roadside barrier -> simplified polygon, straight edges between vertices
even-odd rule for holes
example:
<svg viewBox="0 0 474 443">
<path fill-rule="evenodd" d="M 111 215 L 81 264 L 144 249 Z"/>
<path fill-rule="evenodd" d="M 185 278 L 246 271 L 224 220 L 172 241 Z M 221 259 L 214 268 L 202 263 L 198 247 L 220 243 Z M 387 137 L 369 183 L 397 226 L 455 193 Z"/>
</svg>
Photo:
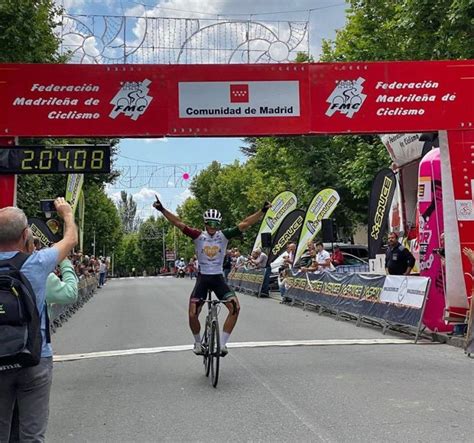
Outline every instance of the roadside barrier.
<svg viewBox="0 0 474 443">
<path fill-rule="evenodd" d="M 391 276 L 353 273 L 345 274 L 323 272 L 321 273 L 299 273 L 286 279 L 289 286 L 285 296 L 292 304 L 299 303 L 304 307 L 311 306 L 318 308 L 321 314 L 324 310 L 334 313 L 338 316 L 345 315 L 356 319 L 358 326 L 362 320 L 378 324 L 383 327 L 383 333 L 390 328 L 402 329 L 407 328 L 416 328 L 416 343 L 422 326 L 422 320 L 426 299 L 430 283 L 430 279 L 426 277 L 410 276 Z"/>
<path fill-rule="evenodd" d="M 87 302 L 92 297 L 98 286 L 98 279 L 94 276 L 90 276 L 79 280 L 78 297 L 75 303 L 67 304 L 48 304 L 48 312 L 50 320 L 51 332 L 53 333 Z"/>
<path fill-rule="evenodd" d="M 253 295 L 259 296 L 261 291 L 264 280 L 265 273 L 265 269 L 258 270 L 252 269 L 240 269 L 238 270 L 233 270 L 229 273 L 228 278 L 228 283 L 231 288 L 237 291 Z"/>
</svg>

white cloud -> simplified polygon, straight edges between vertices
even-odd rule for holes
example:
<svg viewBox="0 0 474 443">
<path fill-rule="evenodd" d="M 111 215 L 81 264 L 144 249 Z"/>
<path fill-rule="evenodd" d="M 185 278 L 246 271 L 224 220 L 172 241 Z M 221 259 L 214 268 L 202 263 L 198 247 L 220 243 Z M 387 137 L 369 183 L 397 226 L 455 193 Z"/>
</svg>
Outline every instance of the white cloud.
<svg viewBox="0 0 474 443">
<path fill-rule="evenodd" d="M 143 187 L 145 188 L 140 189 L 140 191 L 132 194 L 134 200 L 138 203 L 143 203 L 148 202 L 148 201 L 152 203 L 155 199 L 155 193 L 160 198 L 159 192 L 155 190 L 149 188 Z"/>
<path fill-rule="evenodd" d="M 177 204 L 181 204 L 185 202 L 188 198 L 193 197 L 193 195 L 190 189 L 186 188 L 184 191 L 177 195 L 177 200 L 179 203 Z"/>
<path fill-rule="evenodd" d="M 160 143 L 166 143 L 170 140 L 166 137 L 162 137 L 164 138 L 148 138 L 142 139 L 143 142 L 147 144 L 156 143 L 156 142 Z"/>
</svg>

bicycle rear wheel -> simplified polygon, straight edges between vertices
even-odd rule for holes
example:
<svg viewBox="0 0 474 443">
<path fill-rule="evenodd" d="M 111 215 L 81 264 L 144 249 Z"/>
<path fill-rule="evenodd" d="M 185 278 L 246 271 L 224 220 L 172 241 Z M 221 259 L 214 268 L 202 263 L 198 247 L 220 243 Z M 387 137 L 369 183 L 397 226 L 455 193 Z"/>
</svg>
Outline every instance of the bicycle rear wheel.
<svg viewBox="0 0 474 443">
<path fill-rule="evenodd" d="M 209 317 L 206 318 L 205 328 L 202 340 L 203 357 L 203 361 L 205 373 L 206 377 L 208 377 L 210 372 L 211 366 L 211 358 L 210 351 L 211 353 L 210 344 L 210 340 L 211 328 L 210 324 Z"/>
<path fill-rule="evenodd" d="M 211 322 L 210 347 L 210 351 L 209 356 L 211 363 L 211 376 L 212 386 L 215 387 L 217 386 L 219 376 L 220 354 L 220 342 L 219 327 L 217 317 Z"/>
</svg>

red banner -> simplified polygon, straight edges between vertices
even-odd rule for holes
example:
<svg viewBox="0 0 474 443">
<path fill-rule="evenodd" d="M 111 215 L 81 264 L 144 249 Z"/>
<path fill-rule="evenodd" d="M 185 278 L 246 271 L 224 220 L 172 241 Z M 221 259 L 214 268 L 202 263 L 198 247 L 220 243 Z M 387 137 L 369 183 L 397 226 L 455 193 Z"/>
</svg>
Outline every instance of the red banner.
<svg viewBox="0 0 474 443">
<path fill-rule="evenodd" d="M 144 137 L 183 136 L 245 136 L 323 133 L 366 133 L 419 132 L 443 129 L 462 129 L 474 120 L 474 61 L 402 62 L 254 65 L 108 65 L 0 64 L 0 133 L 11 136 Z"/>
</svg>

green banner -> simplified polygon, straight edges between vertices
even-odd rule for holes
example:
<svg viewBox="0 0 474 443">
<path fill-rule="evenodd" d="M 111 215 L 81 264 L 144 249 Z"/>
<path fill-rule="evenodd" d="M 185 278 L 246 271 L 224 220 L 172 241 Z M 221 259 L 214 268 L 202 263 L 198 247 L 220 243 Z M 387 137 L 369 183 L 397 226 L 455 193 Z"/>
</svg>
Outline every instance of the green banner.
<svg viewBox="0 0 474 443">
<path fill-rule="evenodd" d="M 297 197 L 290 191 L 284 191 L 276 196 L 271 203 L 272 207 L 267 212 L 263 219 L 259 230 L 255 240 L 253 250 L 261 247 L 261 233 L 269 233 L 273 236 L 286 215 L 295 209 L 297 204 Z"/>
<path fill-rule="evenodd" d="M 294 260 L 295 264 L 303 254 L 307 247 L 307 243 L 313 240 L 321 229 L 321 220 L 330 216 L 336 207 L 340 199 L 338 193 L 332 189 L 328 188 L 319 192 L 313 199 L 307 210 L 304 222 L 298 243 L 297 249 Z"/>
<path fill-rule="evenodd" d="M 71 206 L 74 214 L 75 214 L 84 181 L 84 174 L 69 174 L 66 189 L 66 194 L 65 199 Z"/>
</svg>

